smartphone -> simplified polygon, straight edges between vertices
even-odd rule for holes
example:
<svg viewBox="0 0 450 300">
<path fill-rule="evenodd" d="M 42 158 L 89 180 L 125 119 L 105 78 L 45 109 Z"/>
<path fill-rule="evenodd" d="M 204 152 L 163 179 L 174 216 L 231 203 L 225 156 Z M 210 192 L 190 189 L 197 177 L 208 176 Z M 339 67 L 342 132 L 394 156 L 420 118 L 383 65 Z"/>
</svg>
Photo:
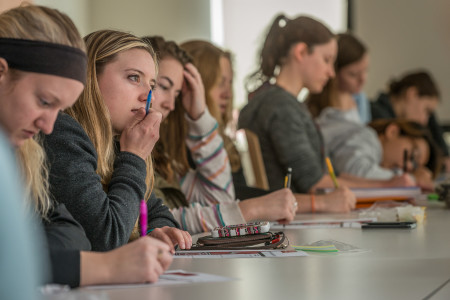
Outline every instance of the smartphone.
<svg viewBox="0 0 450 300">
<path fill-rule="evenodd" d="M 212 237 L 220 238 L 221 237 L 230 237 L 248 235 L 254 234 L 265 233 L 269 231 L 270 227 L 270 223 L 266 221 L 261 222 L 255 222 L 243 224 L 225 226 L 217 227 L 212 230 Z"/>
<path fill-rule="evenodd" d="M 416 222 L 371 222 L 369 223 L 363 223 L 361 227 L 363 229 L 371 229 L 390 228 L 398 228 L 411 229 L 416 228 L 417 224 Z"/>
</svg>

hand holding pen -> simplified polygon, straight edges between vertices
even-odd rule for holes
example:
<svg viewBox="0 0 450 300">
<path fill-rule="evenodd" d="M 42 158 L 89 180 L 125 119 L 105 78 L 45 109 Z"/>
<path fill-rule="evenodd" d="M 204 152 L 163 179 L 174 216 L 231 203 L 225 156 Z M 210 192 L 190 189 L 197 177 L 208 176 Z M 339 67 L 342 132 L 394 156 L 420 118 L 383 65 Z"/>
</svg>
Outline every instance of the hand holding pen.
<svg viewBox="0 0 450 300">
<path fill-rule="evenodd" d="M 126 151 L 137 155 L 145 160 L 146 158 L 150 156 L 152 150 L 159 138 L 159 129 L 162 118 L 162 114 L 151 108 L 150 109 L 151 98 L 152 96 L 150 92 L 147 98 L 146 108 L 142 107 L 138 110 L 135 113 L 129 124 L 125 126 L 120 135 L 120 147 L 121 151 Z M 146 110 L 148 106 L 148 112 Z"/>
<path fill-rule="evenodd" d="M 150 107 L 151 107 L 152 91 L 153 90 L 150 90 L 148 95 L 147 97 L 145 110 L 147 116 L 148 115 Z"/>
<path fill-rule="evenodd" d="M 334 184 L 335 188 L 339 188 L 339 185 L 335 174 L 334 171 L 333 167 L 329 158 L 330 157 L 327 157 L 325 158 L 328 170 L 331 178 Z"/>
</svg>

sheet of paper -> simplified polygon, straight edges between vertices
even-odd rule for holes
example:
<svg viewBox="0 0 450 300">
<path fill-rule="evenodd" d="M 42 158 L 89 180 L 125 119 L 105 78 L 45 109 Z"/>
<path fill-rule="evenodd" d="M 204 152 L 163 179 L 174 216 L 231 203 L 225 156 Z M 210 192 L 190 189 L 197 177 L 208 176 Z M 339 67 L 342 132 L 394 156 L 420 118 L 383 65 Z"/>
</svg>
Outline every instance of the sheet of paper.
<svg viewBox="0 0 450 300">
<path fill-rule="evenodd" d="M 280 257 L 284 257 L 307 256 L 306 252 L 293 250 L 235 250 L 231 251 L 221 250 L 197 251 L 177 251 L 174 256 L 174 258 L 261 258 Z"/>
<path fill-rule="evenodd" d="M 275 222 L 271 223 L 271 230 L 286 229 L 313 228 L 361 228 L 361 223 L 373 222 L 377 221 L 377 217 L 369 217 L 367 218 L 345 219 L 333 220 L 335 219 L 311 220 L 295 220 L 290 223 L 285 225 Z"/>
<path fill-rule="evenodd" d="M 156 283 L 136 284 L 127 284 L 107 285 L 103 285 L 91 286 L 83 288 L 84 289 L 92 290 L 105 289 L 113 289 L 118 288 L 122 289 L 127 288 L 146 287 L 159 286 L 173 285 L 180 284 L 201 283 L 206 282 L 222 282 L 226 281 L 235 280 L 232 278 L 216 275 L 203 273 L 193 272 L 189 272 L 182 270 L 169 270 L 164 273 L 159 279 Z"/>
</svg>

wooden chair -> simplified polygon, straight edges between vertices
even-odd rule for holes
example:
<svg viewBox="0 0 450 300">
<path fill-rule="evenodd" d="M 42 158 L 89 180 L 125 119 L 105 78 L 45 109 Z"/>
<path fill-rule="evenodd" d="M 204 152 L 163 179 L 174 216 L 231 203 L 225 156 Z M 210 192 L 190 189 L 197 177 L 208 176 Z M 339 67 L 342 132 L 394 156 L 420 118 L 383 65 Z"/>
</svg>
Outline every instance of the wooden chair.
<svg viewBox="0 0 450 300">
<path fill-rule="evenodd" d="M 246 174 L 246 179 L 249 186 L 251 186 L 266 190 L 269 190 L 269 186 L 261 151 L 259 140 L 256 134 L 250 130 L 246 129 L 238 129 L 238 135 L 245 137 L 243 139 L 247 147 L 237 147 L 244 150 L 240 152 L 241 156 L 241 160 L 244 168 L 244 174 Z M 245 170 L 249 168 L 252 170 Z"/>
</svg>

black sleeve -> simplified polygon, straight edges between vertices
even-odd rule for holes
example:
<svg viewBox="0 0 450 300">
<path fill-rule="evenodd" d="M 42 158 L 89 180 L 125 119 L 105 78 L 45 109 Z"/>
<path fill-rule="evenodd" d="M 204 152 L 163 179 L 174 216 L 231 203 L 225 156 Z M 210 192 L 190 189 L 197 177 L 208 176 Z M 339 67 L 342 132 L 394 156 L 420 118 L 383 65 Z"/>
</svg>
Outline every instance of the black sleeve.
<svg viewBox="0 0 450 300">
<path fill-rule="evenodd" d="M 434 113 L 432 113 L 429 118 L 428 127 L 434 140 L 441 150 L 443 155 L 447 157 L 448 155 L 449 157 L 449 152 L 448 147 L 443 137 L 443 131 L 440 125 L 437 120 L 437 119 Z"/>
<path fill-rule="evenodd" d="M 52 283 L 68 285 L 73 288 L 74 287 L 78 287 L 80 283 L 80 251 L 76 250 L 60 249 L 50 249 L 49 251 L 51 264 L 52 278 Z"/>
<path fill-rule="evenodd" d="M 179 224 L 176 221 L 167 206 L 164 205 L 162 200 L 154 195 L 153 191 L 147 203 L 148 209 L 148 229 L 160 228 L 166 226 L 180 228 Z"/>
<path fill-rule="evenodd" d="M 45 231 L 49 247 L 53 249 L 83 250 L 87 251 L 91 250 L 91 245 L 82 227 L 70 214 L 67 210 L 64 204 L 55 204 L 55 205 L 47 220 L 44 224 Z"/>
</svg>

